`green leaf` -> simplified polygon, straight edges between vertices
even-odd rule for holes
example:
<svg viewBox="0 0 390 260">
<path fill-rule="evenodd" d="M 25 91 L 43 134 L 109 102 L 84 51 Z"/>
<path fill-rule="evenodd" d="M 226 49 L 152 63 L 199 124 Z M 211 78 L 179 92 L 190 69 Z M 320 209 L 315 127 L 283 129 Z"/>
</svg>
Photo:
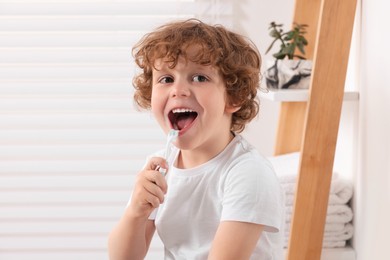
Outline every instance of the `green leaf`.
<svg viewBox="0 0 390 260">
<path fill-rule="evenodd" d="M 282 29 L 283 24 L 278 24 L 274 22 L 270 22 L 269 31 L 270 36 L 274 38 L 271 44 L 268 48 L 266 52 L 267 53 L 273 48 L 276 41 L 280 41 L 281 44 L 278 51 L 272 55 L 277 59 L 283 59 L 287 56 L 289 59 L 293 59 L 294 57 L 305 58 L 295 54 L 296 51 L 305 54 L 305 46 L 308 45 L 308 41 L 304 36 L 306 33 L 307 24 L 302 24 L 294 23 L 293 28 L 289 31 L 283 32 L 283 27 Z"/>
<path fill-rule="evenodd" d="M 305 54 L 304 46 L 301 44 L 297 44 L 297 46 L 299 50 L 302 54 Z"/>
<path fill-rule="evenodd" d="M 271 22 L 268 29 L 275 28 L 276 27 L 276 23 L 275 22 Z"/>
<path fill-rule="evenodd" d="M 306 58 L 302 56 L 298 55 L 295 55 L 293 56 L 299 59 L 306 60 Z"/>
<path fill-rule="evenodd" d="M 265 53 L 266 54 L 271 50 L 274 44 L 278 39 L 275 39 L 270 45 L 267 49 Z"/>
<path fill-rule="evenodd" d="M 285 50 L 284 49 L 285 53 L 289 54 L 293 54 L 295 49 L 295 44 L 287 44 Z"/>
<path fill-rule="evenodd" d="M 280 53 L 276 53 L 272 55 L 277 59 L 284 59 L 286 55 L 287 54 Z"/>
<path fill-rule="evenodd" d="M 280 35 L 278 31 L 274 29 L 270 31 L 269 34 L 271 37 L 275 38 L 279 38 Z"/>
</svg>

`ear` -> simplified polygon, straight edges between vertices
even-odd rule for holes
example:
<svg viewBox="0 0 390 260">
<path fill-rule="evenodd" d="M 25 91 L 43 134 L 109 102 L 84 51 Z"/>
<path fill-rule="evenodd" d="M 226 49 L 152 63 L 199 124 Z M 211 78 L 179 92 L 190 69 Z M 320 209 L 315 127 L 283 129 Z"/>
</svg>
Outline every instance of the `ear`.
<svg viewBox="0 0 390 260">
<path fill-rule="evenodd" d="M 241 106 L 227 104 L 225 108 L 225 112 L 231 114 L 232 114 L 238 111 L 241 107 Z"/>
</svg>

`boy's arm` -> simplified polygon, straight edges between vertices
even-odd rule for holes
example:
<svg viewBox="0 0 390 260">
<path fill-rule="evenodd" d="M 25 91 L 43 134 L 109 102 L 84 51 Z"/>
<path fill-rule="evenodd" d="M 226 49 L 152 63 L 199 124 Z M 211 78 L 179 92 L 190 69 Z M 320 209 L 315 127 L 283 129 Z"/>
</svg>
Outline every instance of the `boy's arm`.
<svg viewBox="0 0 390 260">
<path fill-rule="evenodd" d="M 143 259 L 147 253 L 155 230 L 154 222 L 153 220 L 149 220 L 129 218 L 125 215 L 124 215 L 115 228 L 111 232 L 109 238 L 109 259 L 112 260 L 137 259 Z"/>
<path fill-rule="evenodd" d="M 158 207 L 164 200 L 164 195 L 167 190 L 167 186 L 166 181 L 161 173 L 156 170 L 157 165 L 167 169 L 168 166 L 163 158 L 154 157 L 150 160 L 142 171 L 138 174 L 130 202 L 119 222 L 111 232 L 109 236 L 108 247 L 110 260 L 144 259 L 148 249 L 155 230 L 154 220 L 148 219 L 153 210 Z"/>
<path fill-rule="evenodd" d="M 232 221 L 224 221 L 219 224 L 209 255 L 208 260 L 226 260 L 249 259 L 258 241 L 263 230 L 263 226 L 258 224 L 244 222 Z"/>
</svg>

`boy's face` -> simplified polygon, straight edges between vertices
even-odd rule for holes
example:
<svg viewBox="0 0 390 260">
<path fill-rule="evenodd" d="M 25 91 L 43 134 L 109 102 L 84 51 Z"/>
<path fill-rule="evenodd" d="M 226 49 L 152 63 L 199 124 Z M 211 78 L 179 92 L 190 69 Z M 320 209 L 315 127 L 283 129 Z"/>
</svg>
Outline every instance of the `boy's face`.
<svg viewBox="0 0 390 260">
<path fill-rule="evenodd" d="M 225 84 L 218 70 L 211 66 L 206 66 L 195 63 L 180 57 L 177 65 L 173 68 L 169 68 L 169 64 L 160 59 L 156 63 L 156 68 L 153 72 L 153 81 L 151 105 L 151 109 L 154 116 L 162 128 L 167 133 L 171 128 L 179 130 L 179 137 L 175 143 L 181 150 L 198 150 L 203 152 L 210 149 L 228 145 L 225 139 L 230 138 L 231 116 L 239 108 L 231 106 L 227 104 L 226 89 Z M 186 52 L 191 55 L 191 49 Z"/>
</svg>

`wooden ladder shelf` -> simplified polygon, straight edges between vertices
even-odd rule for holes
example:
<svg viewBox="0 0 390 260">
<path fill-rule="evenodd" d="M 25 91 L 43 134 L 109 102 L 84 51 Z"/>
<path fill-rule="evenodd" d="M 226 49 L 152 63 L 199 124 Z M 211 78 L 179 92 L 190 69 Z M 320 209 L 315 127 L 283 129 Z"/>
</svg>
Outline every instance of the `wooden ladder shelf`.
<svg viewBox="0 0 390 260">
<path fill-rule="evenodd" d="M 282 102 L 281 107 L 275 151 L 276 155 L 300 151 L 300 170 L 297 185 L 287 258 L 289 260 L 316 260 L 321 258 L 322 244 L 331 179 L 341 111 L 348 60 L 357 0 L 296 0 L 295 5 L 294 22 L 309 24 L 307 37 L 310 44 L 307 49 L 307 59 L 313 59 L 313 70 L 308 102 Z"/>
</svg>

